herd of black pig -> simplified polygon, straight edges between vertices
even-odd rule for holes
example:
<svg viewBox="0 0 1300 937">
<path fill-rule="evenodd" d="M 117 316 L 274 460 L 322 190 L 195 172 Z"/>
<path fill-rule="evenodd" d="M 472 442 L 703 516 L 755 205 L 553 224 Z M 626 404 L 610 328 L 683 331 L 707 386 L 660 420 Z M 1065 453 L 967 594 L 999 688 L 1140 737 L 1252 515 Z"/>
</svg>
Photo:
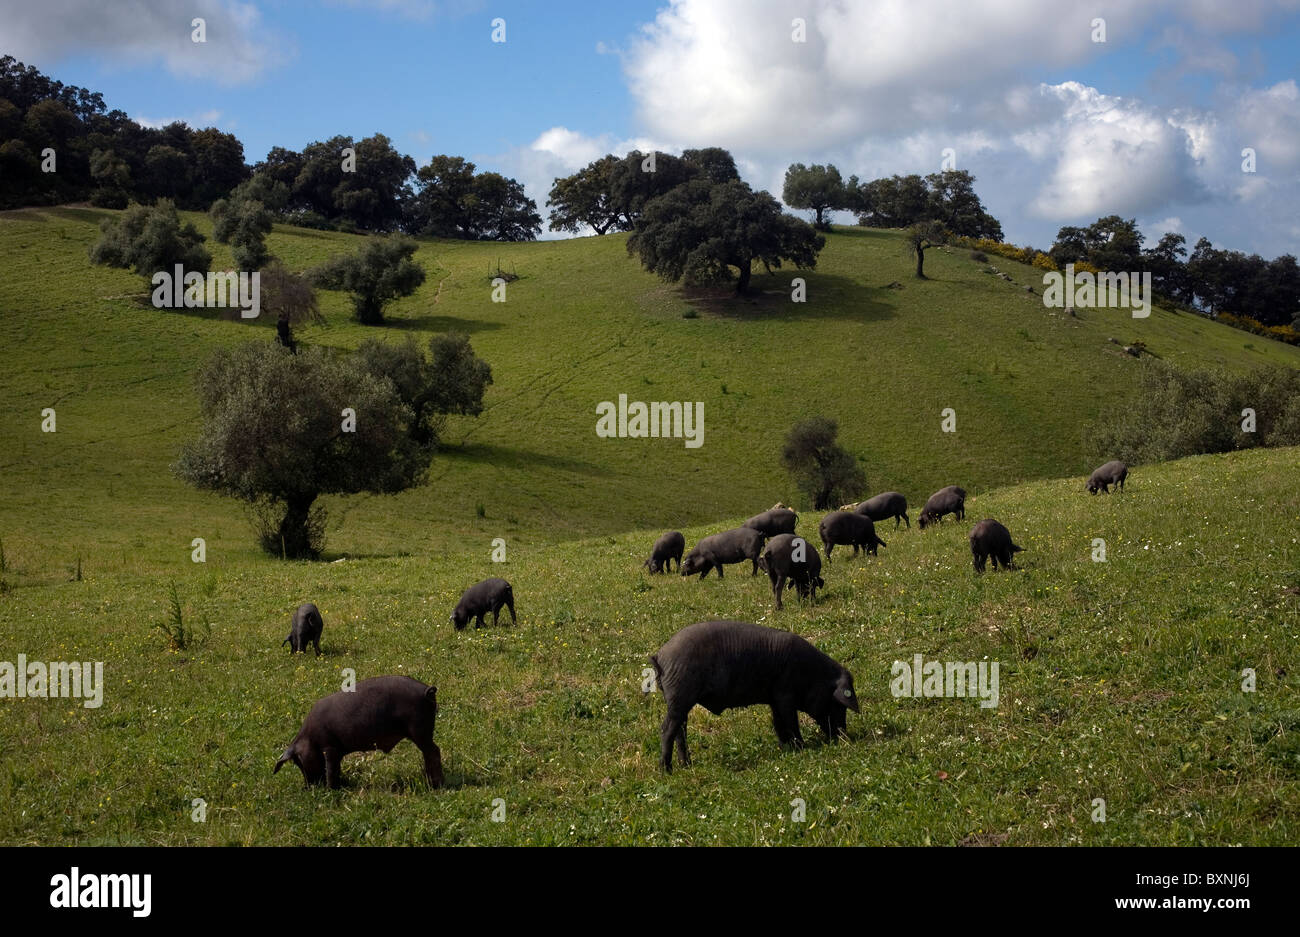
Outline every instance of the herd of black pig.
<svg viewBox="0 0 1300 937">
<path fill-rule="evenodd" d="M 714 620 L 692 624 L 680 630 L 649 659 L 668 708 L 660 729 L 661 767 L 671 773 L 674 745 L 682 765 L 690 764 L 685 729 L 690 710 L 698 704 L 714 714 L 751 705 L 768 705 L 780 744 L 802 747 L 798 716 L 801 711 L 814 719 L 830 742 L 845 732 L 847 710 L 859 711 L 852 676 L 846 668 L 794 633 L 743 622 Z M 299 767 L 308 786 L 323 781 L 332 789 L 341 785 L 340 759 L 350 753 L 369 750 L 388 752 L 403 739 L 409 739 L 423 752 L 426 779 L 433 788 L 443 784 L 440 748 L 432 741 L 437 712 L 436 688 L 407 676 L 391 675 L 367 679 L 315 702 L 299 732 L 275 764 L 274 772 L 289 761 Z M 769 576 L 777 610 L 786 589 L 794 587 L 801 599 L 812 599 L 823 584 L 821 556 L 812 544 L 794 534 L 798 514 L 780 504 L 747 520 L 742 527 L 701 538 L 688 554 L 683 534 L 673 530 L 658 538 L 643 566 L 653 573 L 670 572 L 674 561 L 681 576 L 699 575 L 702 581 L 714 568 L 722 579 L 724 565 L 751 561 L 753 576 L 762 568 Z M 886 543 L 875 534 L 875 521 L 910 522 L 904 495 L 889 491 L 826 515 L 818 528 L 828 564 L 837 544 L 875 554 Z M 466 589 L 449 619 L 459 631 L 473 618 L 480 628 L 490 612 L 496 625 L 503 606 L 516 622 L 513 589 L 506 580 L 492 577 Z M 994 518 L 977 522 L 968 537 L 975 571 L 982 574 L 989 559 L 996 568 L 1011 569 L 1013 554 L 1020 551 L 1007 528 Z M 286 642 L 294 653 L 313 647 L 319 656 L 323 620 L 315 604 L 307 603 L 295 610 Z M 940 522 L 948 514 L 964 520 L 965 490 L 950 485 L 930 496 L 917 519 L 920 529 Z M 1110 461 L 1093 472 L 1086 486 L 1091 495 L 1123 487 L 1129 471 L 1123 462 Z"/>
</svg>

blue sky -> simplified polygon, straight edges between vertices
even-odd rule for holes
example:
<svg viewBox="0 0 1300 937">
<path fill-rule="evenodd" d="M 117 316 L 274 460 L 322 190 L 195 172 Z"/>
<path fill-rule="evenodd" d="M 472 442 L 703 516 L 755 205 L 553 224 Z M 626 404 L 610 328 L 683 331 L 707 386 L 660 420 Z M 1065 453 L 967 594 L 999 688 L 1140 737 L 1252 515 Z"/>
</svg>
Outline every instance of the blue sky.
<svg viewBox="0 0 1300 937">
<path fill-rule="evenodd" d="M 454 0 L 219 0 L 32 3 L 0 0 L 0 48 L 65 82 L 102 90 L 109 105 L 150 123 L 178 119 L 235 132 L 253 163 L 275 144 L 298 149 L 315 139 L 383 132 L 421 164 L 435 153 L 457 154 L 520 179 L 541 205 L 551 180 L 610 150 L 721 145 L 733 150 L 748 181 L 778 194 L 789 162 L 834 162 L 846 176 L 937 171 L 944 149 L 953 149 L 1011 240 L 1047 247 L 1057 228 L 1114 212 L 1138 219 L 1152 242 L 1166 229 L 1269 255 L 1300 250 L 1300 97 L 1295 74 L 1300 55 L 1300 0 L 972 0 L 919 6 L 911 0 L 679 0 L 561 3 Z M 1240 150 L 1247 145 L 1258 151 L 1258 172 L 1242 173 Z M 189 19 L 207 19 L 208 43 L 191 43 Z M 490 41 L 495 17 L 506 20 L 506 43 Z M 792 41 L 793 17 L 805 19 L 806 42 Z M 1093 42 L 1095 17 L 1106 19 L 1106 43 Z"/>
</svg>

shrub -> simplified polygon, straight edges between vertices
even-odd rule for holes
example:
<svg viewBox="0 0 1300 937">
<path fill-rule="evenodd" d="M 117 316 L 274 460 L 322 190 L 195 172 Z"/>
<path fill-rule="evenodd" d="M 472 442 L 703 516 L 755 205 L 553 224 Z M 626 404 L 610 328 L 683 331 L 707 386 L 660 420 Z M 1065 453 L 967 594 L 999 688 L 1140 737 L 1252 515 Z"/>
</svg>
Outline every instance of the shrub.
<svg viewBox="0 0 1300 937">
<path fill-rule="evenodd" d="M 314 283 L 322 288 L 345 290 L 350 293 L 357 321 L 363 324 L 383 324 L 383 307 L 393 299 L 412 294 L 425 280 L 425 269 L 412 259 L 418 245 L 413 239 L 402 237 L 371 237 L 357 253 L 333 258 L 311 273 Z"/>
<path fill-rule="evenodd" d="M 1217 319 L 1233 327 L 1259 335 L 1292 344 L 1300 344 L 1300 332 L 1288 325 L 1267 326 L 1252 317 L 1235 315 L 1230 313 L 1222 312 L 1217 314 Z"/>
<path fill-rule="evenodd" d="M 865 475 L 854 457 L 836 443 L 838 426 L 835 421 L 819 416 L 803 420 L 795 424 L 787 435 L 782 452 L 782 462 L 795 479 L 797 485 L 817 510 L 827 510 L 848 500 L 866 487 Z"/>
<path fill-rule="evenodd" d="M 152 207 L 132 203 L 120 218 L 104 220 L 101 225 L 101 238 L 91 249 L 90 258 L 93 263 L 130 269 L 149 280 L 158 271 L 171 272 L 176 264 L 181 264 L 186 272 L 207 273 L 212 255 L 201 245 L 205 239 L 190 222 L 182 226 L 174 204 L 169 200 L 160 200 Z"/>
<path fill-rule="evenodd" d="M 228 199 L 220 199 L 210 208 L 210 215 L 213 221 L 213 236 L 219 243 L 230 243 L 237 267 L 242 270 L 252 271 L 259 270 L 271 257 L 265 245 L 265 237 L 272 229 L 272 213 L 258 200 L 233 196 Z"/>
<path fill-rule="evenodd" d="M 1145 361 L 1136 394 L 1106 414 L 1091 429 L 1091 441 L 1098 458 L 1119 458 L 1132 463 L 1163 461 L 1201 454 L 1218 453 L 1247 448 L 1300 445 L 1300 371 L 1283 368 L 1265 368 L 1246 375 L 1232 375 L 1216 371 L 1179 371 L 1159 361 Z M 1254 410 L 1256 424 L 1253 432 L 1243 431 L 1243 409 Z"/>
</svg>

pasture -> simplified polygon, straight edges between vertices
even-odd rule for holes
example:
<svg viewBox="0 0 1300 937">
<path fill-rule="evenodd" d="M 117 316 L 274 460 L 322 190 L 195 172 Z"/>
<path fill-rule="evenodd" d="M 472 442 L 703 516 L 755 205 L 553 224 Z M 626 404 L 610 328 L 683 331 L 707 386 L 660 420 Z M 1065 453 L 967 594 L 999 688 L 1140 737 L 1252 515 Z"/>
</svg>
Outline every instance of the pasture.
<svg viewBox="0 0 1300 937">
<path fill-rule="evenodd" d="M 1147 321 L 1099 310 L 1065 318 L 1022 289 L 1042 276 L 997 258 L 1016 284 L 988 275 L 962 251 L 931 251 L 920 283 L 896 232 L 837 229 L 814 272 L 756 276 L 762 295 L 741 302 L 660 284 L 625 255 L 622 236 L 508 245 L 422 240 L 425 287 L 394 305 L 384 330 L 351 323 L 343 294 L 321 293 L 328 325 L 301 330 L 299 341 L 349 348 L 368 336 L 462 330 L 494 371 L 481 418 L 452 420 L 426 486 L 395 496 L 327 497 L 330 536 L 322 562 L 280 562 L 259 552 L 239 503 L 190 490 L 169 473 L 179 445 L 197 429 L 192 375 L 210 348 L 247 339 L 272 340 L 272 325 L 140 307 L 140 279 L 86 261 L 101 210 L 66 208 L 0 214 L 0 392 L 1 659 L 105 661 L 105 703 L 0 699 L 0 842 L 7 844 L 860 844 L 1284 844 L 1300 835 L 1300 485 L 1300 450 L 1255 451 L 1134 468 L 1123 494 L 1088 497 L 1082 481 L 1100 459 L 1087 450 L 1083 428 L 1132 389 L 1135 363 L 1106 339 L 1138 340 L 1180 366 L 1300 365 L 1300 350 L 1159 307 Z M 773 612 L 768 582 L 735 565 L 722 581 L 647 576 L 639 567 L 656 536 L 675 527 L 692 543 L 780 500 L 801 509 L 799 533 L 812 537 L 819 515 L 801 502 L 778 462 L 781 434 L 809 411 L 839 419 L 841 444 L 862 456 L 870 490 L 903 490 L 915 512 L 929 491 L 956 481 L 968 490 L 967 520 L 924 531 L 877 525 L 887 545 L 876 559 L 836 555 L 817 601 Z M 849 716 L 849 743 L 779 751 L 763 708 L 691 716 L 692 766 L 665 778 L 656 768 L 662 699 L 640 692 L 647 656 L 683 625 L 717 616 L 793 629 L 854 671 L 863 713 Z M 298 771 L 270 771 L 314 700 L 339 688 L 344 667 L 361 677 L 402 672 L 437 685 L 446 789 L 427 790 L 413 746 L 344 760 L 345 790 L 304 792 Z M 894 699 L 889 667 L 918 653 L 929 659 L 1001 662 L 1001 704 L 993 710 L 968 699 Z M 639 400 L 704 400 L 706 441 L 598 439 L 595 406 L 622 393 Z M 521 623 L 455 633 L 446 618 L 463 588 L 493 574 L 513 583 Z M 1014 572 L 974 576 L 965 535 L 982 517 L 998 517 L 1025 549 Z M 304 268 L 357 243 L 353 236 L 277 226 L 267 244 L 292 267 Z M 280 646 L 295 606 L 316 602 L 325 618 L 323 656 L 290 657 Z M 172 582 L 186 621 L 211 625 L 202 643 L 170 650 L 156 624 L 168 618 Z M 503 304 L 489 300 L 496 265 L 518 273 Z M 808 303 L 788 302 L 794 275 L 807 277 Z M 942 408 L 957 410 L 958 433 L 939 432 Z M 57 409 L 57 433 L 40 432 L 43 407 Z M 191 563 L 192 538 L 205 538 L 206 563 Z M 507 562 L 491 563 L 492 539 L 506 540 Z M 217 269 L 231 264 L 225 247 L 209 242 Z M 790 822 L 793 799 L 806 802 L 807 822 Z M 1107 561 L 1093 562 L 1093 538 L 1106 539 Z M 207 801 L 206 821 L 191 820 L 193 798 Z M 1092 822 L 1096 797 L 1106 800 L 1106 822 Z M 1243 669 L 1256 672 L 1255 692 L 1242 692 Z"/>
</svg>

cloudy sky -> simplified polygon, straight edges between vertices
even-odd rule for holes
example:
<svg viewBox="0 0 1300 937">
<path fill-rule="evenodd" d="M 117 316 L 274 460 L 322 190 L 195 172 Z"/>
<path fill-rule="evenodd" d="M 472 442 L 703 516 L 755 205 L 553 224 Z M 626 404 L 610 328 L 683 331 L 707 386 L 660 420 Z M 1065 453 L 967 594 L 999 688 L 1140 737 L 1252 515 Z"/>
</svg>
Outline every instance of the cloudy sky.
<svg viewBox="0 0 1300 937">
<path fill-rule="evenodd" d="M 733 151 L 747 180 L 778 195 L 789 162 L 833 162 L 847 178 L 938 171 L 946 150 L 977 177 L 977 189 L 1011 241 L 1047 247 L 1059 227 L 1114 213 L 1138 219 L 1150 243 L 1166 230 L 1261 254 L 1300 253 L 1300 0 L 627 0 L 574 3 L 485 0 L 186 0 L 0 0 L 0 49 L 62 81 L 102 91 L 108 104 L 150 124 L 179 119 L 236 133 L 252 163 L 277 144 L 293 148 L 340 133 L 359 137 L 382 131 L 421 164 L 435 153 L 457 154 L 521 179 L 541 206 L 552 179 L 608 152 L 721 145 Z M 206 44 L 193 43 L 191 19 L 206 20 Z M 491 41 L 496 18 L 505 20 L 505 43 Z M 1245 148 L 1254 150 L 1255 173 L 1242 171 Z"/>
</svg>

